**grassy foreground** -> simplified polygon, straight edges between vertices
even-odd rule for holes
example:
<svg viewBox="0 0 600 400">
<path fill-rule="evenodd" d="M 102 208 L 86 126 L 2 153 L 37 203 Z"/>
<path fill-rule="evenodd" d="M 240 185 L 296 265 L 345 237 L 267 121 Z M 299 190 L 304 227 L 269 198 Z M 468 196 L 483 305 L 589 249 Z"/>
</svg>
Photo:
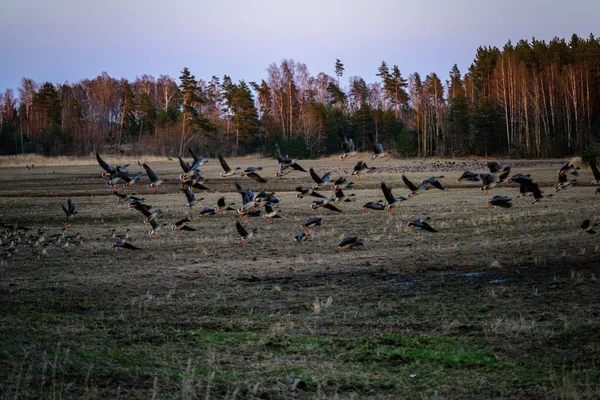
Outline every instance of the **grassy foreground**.
<svg viewBox="0 0 600 400">
<path fill-rule="evenodd" d="M 0 265 L 0 393 L 3 398 L 435 398 L 600 398 L 600 341 L 598 240 L 590 235 L 578 238 L 576 232 L 582 219 L 597 215 L 598 207 L 592 188 L 581 185 L 530 206 L 530 200 L 515 199 L 513 209 L 487 209 L 485 200 L 495 194 L 516 196 L 517 187 L 496 188 L 489 196 L 480 195 L 477 185 L 455 185 L 455 180 L 467 166 L 445 166 L 389 161 L 355 187 L 357 202 L 340 205 L 345 214 L 309 210 L 310 199 L 296 200 L 293 187 L 309 183 L 305 175 L 294 175 L 282 181 L 270 181 L 266 187 L 277 192 L 285 220 L 250 219 L 246 226 L 259 228 L 258 241 L 242 246 L 237 243 L 233 213 L 191 222 L 199 230 L 176 237 L 165 231 L 157 241 L 148 237 L 140 215 L 118 207 L 111 193 L 104 190 L 97 166 L 40 167 L 33 173 L 22 168 L 1 169 L 0 220 L 43 228 L 50 234 L 60 232 L 61 203 L 71 196 L 80 210 L 70 230 L 83 233 L 83 246 L 49 250 L 47 258 L 39 260 L 24 248 Z M 360 212 L 363 203 L 381 198 L 378 184 L 384 179 L 398 195 L 404 194 L 400 171 L 415 179 L 443 173 L 447 192 L 429 191 L 395 208 L 393 215 Z M 164 221 L 172 223 L 185 212 L 185 201 L 175 182 L 178 166 L 173 162 L 157 165 L 158 172 L 172 180 L 159 195 L 148 195 L 142 187 L 135 189 L 165 213 Z M 209 206 L 221 195 L 240 204 L 232 182 L 215 179 L 219 165 L 209 163 L 203 170 L 207 185 L 220 193 L 201 194 Z M 140 252 L 112 251 L 110 240 L 101 237 L 112 229 L 130 229 Z M 524 166 L 514 172 L 531 172 L 549 195 L 558 163 Z M 317 214 L 326 220 L 309 241 L 297 244 L 291 239 L 307 217 Z M 334 246 L 344 234 L 357 234 L 366 241 L 366 248 L 341 255 Z M 408 231 L 405 222 L 417 217 L 430 217 L 439 234 Z M 337 168 L 336 161 L 307 162 L 321 171 Z M 276 170 L 272 160 L 263 160 L 266 177 Z M 252 180 L 240 180 L 245 187 L 257 187 Z"/>
</svg>

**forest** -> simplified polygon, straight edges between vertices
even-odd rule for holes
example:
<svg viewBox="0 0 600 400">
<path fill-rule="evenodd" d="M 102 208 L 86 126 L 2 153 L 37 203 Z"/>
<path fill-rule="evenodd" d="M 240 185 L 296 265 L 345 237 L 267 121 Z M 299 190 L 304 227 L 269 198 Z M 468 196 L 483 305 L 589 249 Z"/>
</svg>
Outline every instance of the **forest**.
<svg viewBox="0 0 600 400">
<path fill-rule="evenodd" d="M 343 60 L 333 60 L 331 74 L 321 72 L 312 76 L 306 64 L 289 59 L 270 64 L 266 70 L 266 78 L 254 81 L 235 81 L 227 75 L 198 80 L 186 66 L 179 77 L 141 75 L 131 82 L 104 74 L 72 83 L 54 84 L 23 77 L 16 93 L 10 87 L 0 94 L 0 155 L 36 152 L 48 156 L 61 155 L 84 156 L 98 149 L 129 154 L 177 155 L 190 145 L 208 156 L 257 153 L 271 155 L 275 142 L 295 157 L 318 157 L 340 152 L 340 134 L 353 138 L 358 148 L 370 148 L 368 136 L 374 134 L 386 149 L 394 151 L 400 156 L 438 157 L 491 156 L 538 158 L 569 156 L 593 149 L 600 140 L 600 40 L 592 34 L 586 39 L 573 35 L 569 41 L 557 37 L 548 42 L 532 39 L 506 43 L 502 49 L 490 46 L 479 47 L 468 70 L 462 73 L 455 63 L 445 78 L 431 72 L 424 77 L 416 72 L 403 76 L 398 65 L 382 61 L 377 70 L 378 81 L 369 83 L 359 76 L 345 76 Z"/>
</svg>

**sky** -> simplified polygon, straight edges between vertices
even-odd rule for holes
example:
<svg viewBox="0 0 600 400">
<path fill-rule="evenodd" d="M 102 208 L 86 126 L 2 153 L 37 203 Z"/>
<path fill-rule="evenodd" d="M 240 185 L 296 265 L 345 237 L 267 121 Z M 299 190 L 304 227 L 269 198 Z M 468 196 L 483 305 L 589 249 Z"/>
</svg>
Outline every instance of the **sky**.
<svg viewBox="0 0 600 400">
<path fill-rule="evenodd" d="M 375 73 L 383 60 L 390 66 L 398 65 L 404 77 L 417 71 L 422 76 L 435 71 L 444 81 L 455 62 L 463 74 L 471 64 L 479 46 L 504 46 L 509 39 L 514 43 L 521 39 L 551 40 L 555 36 L 568 40 L 573 33 L 586 38 L 592 33 L 600 36 L 600 5 L 597 0 L 500 0 L 304 0 L 300 1 L 272 0 L 21 0 L 4 2 L 0 15 L 0 93 L 11 87 L 16 95 L 22 76 L 39 82 L 72 83 L 107 72 L 111 77 L 133 79 L 144 74 L 157 76 L 165 74 L 177 79 L 186 65 L 197 79 L 209 80 L 213 76 L 229 75 L 233 80 L 258 81 L 267 78 L 267 67 L 286 58 L 305 63 L 313 76 L 322 71 L 334 77 L 334 61 L 339 58 L 345 66 L 342 87 L 347 86 L 350 76 L 361 76 L 367 83 L 379 80 Z"/>
</svg>

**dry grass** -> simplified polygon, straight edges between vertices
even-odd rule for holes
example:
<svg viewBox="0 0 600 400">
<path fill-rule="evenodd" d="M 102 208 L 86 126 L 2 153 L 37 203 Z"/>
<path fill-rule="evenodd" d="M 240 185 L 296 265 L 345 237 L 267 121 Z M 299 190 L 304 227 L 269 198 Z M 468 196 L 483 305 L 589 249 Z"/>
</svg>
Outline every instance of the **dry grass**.
<svg viewBox="0 0 600 400">
<path fill-rule="evenodd" d="M 582 186 L 566 190 L 531 207 L 529 199 L 516 199 L 517 187 L 501 186 L 485 197 L 475 185 L 455 184 L 461 168 L 443 170 L 421 160 L 377 162 L 379 170 L 356 184 L 357 202 L 340 204 L 345 214 L 309 210 L 310 199 L 296 200 L 293 187 L 310 184 L 306 175 L 295 173 L 280 181 L 270 179 L 278 168 L 274 160 L 234 159 L 229 165 L 260 165 L 269 181 L 265 188 L 277 192 L 284 220 L 267 221 L 253 217 L 245 225 L 259 230 L 256 242 L 239 246 L 233 212 L 190 222 L 198 230 L 175 236 L 165 227 L 158 240 L 148 237 L 141 215 L 119 207 L 113 195 L 104 188 L 98 165 L 47 166 L 31 171 L 21 168 L 4 168 L 1 175 L 0 220 L 44 229 L 48 235 L 61 231 L 61 205 L 71 196 L 79 210 L 70 231 L 83 233 L 84 246 L 63 249 L 49 248 L 47 257 L 41 262 L 25 246 L 0 266 L 0 392 L 4 398 L 303 398 L 326 397 L 338 398 L 417 397 L 463 398 L 489 397 L 512 398 L 598 397 L 600 375 L 596 367 L 600 358 L 599 338 L 597 239 L 591 235 L 576 237 L 580 221 L 599 212 L 592 188 Z M 407 193 L 400 177 L 403 170 L 415 181 L 442 173 L 447 191 L 430 190 L 395 208 L 393 214 L 360 212 L 365 201 L 382 199 L 379 183 L 385 179 L 397 196 Z M 178 161 L 157 162 L 152 166 L 168 180 L 157 195 L 148 194 L 143 185 L 133 189 L 162 211 L 169 224 L 186 214 L 185 199 L 177 185 Z M 214 205 L 220 196 L 240 204 L 231 179 L 217 179 L 219 163 L 212 159 L 201 169 L 213 193 L 201 193 L 201 205 Z M 534 166 L 519 168 L 519 172 L 531 172 L 549 195 L 560 163 Z M 110 240 L 101 237 L 115 227 L 120 233 L 129 228 L 139 252 L 113 251 Z M 294 243 L 293 235 L 302 231 L 302 222 L 314 214 L 324 217 L 324 226 L 314 228 L 308 242 Z M 330 159 L 302 163 L 338 175 L 352 169 L 352 164 Z M 366 247 L 342 253 L 334 246 L 345 235 L 360 235 Z M 406 223 L 417 217 L 426 218 L 440 233 L 409 231 Z M 496 194 L 513 196 L 512 209 L 486 208 L 487 199 Z M 239 181 L 244 187 L 260 188 L 246 177 Z M 106 158 L 112 163 L 135 162 Z"/>
</svg>

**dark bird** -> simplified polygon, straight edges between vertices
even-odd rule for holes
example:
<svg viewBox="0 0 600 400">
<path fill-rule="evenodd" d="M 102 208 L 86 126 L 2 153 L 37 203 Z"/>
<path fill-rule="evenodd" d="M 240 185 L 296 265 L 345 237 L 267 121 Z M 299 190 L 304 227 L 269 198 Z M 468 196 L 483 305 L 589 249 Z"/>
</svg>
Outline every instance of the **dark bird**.
<svg viewBox="0 0 600 400">
<path fill-rule="evenodd" d="M 182 182 L 186 182 L 195 175 L 199 168 L 203 160 L 206 162 L 206 158 L 196 160 L 190 165 L 187 163 L 178 155 L 179 162 L 182 169 L 184 173 L 179 176 L 179 178 Z"/>
<path fill-rule="evenodd" d="M 489 162 L 486 163 L 488 164 L 486 164 L 491 174 L 494 174 L 500 172 L 502 167 L 500 163 L 493 161 Z"/>
<path fill-rule="evenodd" d="M 491 208 L 492 206 L 496 206 L 504 208 L 508 208 L 512 207 L 512 200 L 510 197 L 504 196 L 494 196 L 492 199 L 488 200 L 488 207 Z"/>
<path fill-rule="evenodd" d="M 480 180 L 479 175 L 479 174 L 470 171 L 466 171 L 458 178 L 457 182 L 462 185 L 462 181 L 465 180 L 472 182 L 476 182 Z"/>
<path fill-rule="evenodd" d="M 352 175 L 356 177 L 356 179 L 361 180 L 360 175 L 364 173 L 366 173 L 377 168 L 373 167 L 368 167 L 366 163 L 362 161 L 358 161 L 353 170 Z"/>
<path fill-rule="evenodd" d="M 403 174 L 402 179 L 405 185 L 409 188 L 409 192 L 407 196 L 409 199 L 421 193 L 425 190 L 429 190 L 431 187 L 436 188 L 441 190 L 445 190 L 439 182 L 435 177 L 431 177 L 422 181 L 418 186 L 413 183 Z"/>
<path fill-rule="evenodd" d="M 256 229 L 255 229 L 250 232 L 249 232 L 243 227 L 239 221 L 236 221 L 236 228 L 241 237 L 240 241 L 240 245 L 251 239 L 255 237 L 256 237 L 257 233 Z"/>
<path fill-rule="evenodd" d="M 248 169 L 247 167 L 245 171 L 240 174 L 240 176 L 246 176 L 249 178 L 253 179 L 258 182 L 262 183 L 266 183 L 267 181 L 266 179 L 261 176 L 257 173 L 253 171 L 248 171 Z"/>
<path fill-rule="evenodd" d="M 506 167 L 504 172 L 498 176 L 494 173 L 490 174 L 480 174 L 481 179 L 484 185 L 479 189 L 485 194 L 487 194 L 489 190 L 493 189 L 495 187 L 506 180 L 510 171 L 510 167 Z"/>
<path fill-rule="evenodd" d="M 328 182 L 329 182 L 331 174 L 330 172 L 325 173 L 322 177 L 317 174 L 312 167 L 311 167 L 309 171 L 311 177 L 315 183 L 312 185 L 313 189 L 315 189 L 319 188 L 323 186 Z"/>
<path fill-rule="evenodd" d="M 135 183 L 141 179 L 141 172 L 139 172 L 132 178 L 127 175 L 122 175 L 122 179 L 125 183 L 123 184 L 123 188 L 131 188 Z"/>
<path fill-rule="evenodd" d="M 306 196 L 311 196 L 319 198 L 324 198 L 326 197 L 315 191 L 314 187 L 309 188 L 305 188 L 301 186 L 299 186 L 294 189 L 298 192 L 300 192 L 295 196 L 299 199 L 301 199 Z"/>
<path fill-rule="evenodd" d="M 224 158 L 220 155 L 218 155 L 218 158 L 221 166 L 223 170 L 224 171 L 220 173 L 220 177 L 228 177 L 233 176 L 237 174 L 238 173 L 234 172 L 240 169 L 240 167 L 236 167 L 235 170 L 232 170 L 227 163 Z"/>
<path fill-rule="evenodd" d="M 559 172 L 558 177 L 559 183 L 555 184 L 555 188 L 557 192 L 568 188 L 574 186 L 577 182 L 575 179 L 571 180 L 568 179 L 568 174 L 571 174 L 575 176 L 579 175 L 577 169 L 571 162 L 567 162 L 566 164 L 562 166 Z"/>
<path fill-rule="evenodd" d="M 339 248 L 341 252 L 345 252 L 346 247 L 351 249 L 355 247 L 359 247 L 364 246 L 364 243 L 357 238 L 359 237 L 353 236 L 346 236 L 348 237 L 344 237 L 340 243 L 338 243 L 337 247 Z"/>
<path fill-rule="evenodd" d="M 351 197 L 355 197 L 355 194 L 346 195 L 343 191 L 342 189 L 336 189 L 334 193 L 334 197 L 330 200 L 334 200 L 334 205 L 336 205 L 340 202 L 356 202 L 356 200 Z"/>
<path fill-rule="evenodd" d="M 124 241 L 118 241 L 113 244 L 113 248 L 114 250 L 121 249 L 138 250 L 142 249 Z"/>
<path fill-rule="evenodd" d="M 381 202 L 382 201 L 376 202 L 371 201 L 366 203 L 363 207 L 363 212 L 368 212 L 369 209 L 377 211 L 385 211 L 386 209 L 386 205 Z"/>
<path fill-rule="evenodd" d="M 172 231 L 177 235 L 178 235 L 180 231 L 195 231 L 197 230 L 186 225 L 187 222 L 190 222 L 190 218 L 186 217 L 174 223 L 172 227 Z"/>
<path fill-rule="evenodd" d="M 266 220 L 280 218 L 286 218 L 279 215 L 279 211 L 278 210 L 274 210 L 271 204 L 269 203 L 264 206 L 265 212 L 263 215 L 264 219 Z"/>
<path fill-rule="evenodd" d="M 425 222 L 420 219 L 416 219 L 408 223 L 408 227 L 412 230 L 416 229 L 414 228 L 418 228 L 431 232 L 439 232 L 433 228 L 426 222 Z"/>
<path fill-rule="evenodd" d="M 158 239 L 158 233 L 161 229 L 163 227 L 167 225 L 166 223 L 159 223 L 155 218 L 149 221 L 152 228 L 149 232 L 149 236 L 154 237 L 152 238 Z"/>
<path fill-rule="evenodd" d="M 303 172 L 307 172 L 304 168 L 297 163 L 297 160 L 294 160 L 289 157 L 289 155 L 283 156 L 282 155 L 280 151 L 279 147 L 276 143 L 276 151 L 275 155 L 278 161 L 280 166 L 280 170 L 283 169 L 291 169 Z"/>
<path fill-rule="evenodd" d="M 342 211 L 332 204 L 331 204 L 329 199 L 321 199 L 317 200 L 314 200 L 312 204 L 311 203 L 311 207 L 314 211 L 322 207 L 327 209 L 331 211 L 340 212 L 338 213 L 343 213 L 343 211 Z"/>
<path fill-rule="evenodd" d="M 113 175 L 115 175 L 120 172 L 124 172 L 128 169 L 129 164 L 123 166 L 119 166 L 113 167 L 111 166 L 102 159 L 98 153 L 96 153 L 96 158 L 99 165 L 106 171 L 101 175 L 106 178 L 110 178 Z"/>
<path fill-rule="evenodd" d="M 68 199 L 67 206 L 66 208 L 64 204 L 61 204 L 62 208 L 66 214 L 66 218 L 67 219 L 63 220 L 63 225 L 68 229 L 71 225 L 71 221 L 77 212 L 75 209 L 75 205 L 73 201 L 70 199 Z"/>
<path fill-rule="evenodd" d="M 220 214 L 221 210 L 228 210 L 230 211 L 235 210 L 229 206 L 234 204 L 236 203 L 230 203 L 230 205 L 226 205 L 224 196 L 222 197 L 218 199 L 216 207 L 204 207 L 202 211 L 198 214 L 198 217 L 202 219 L 203 222 L 204 220 L 205 215 L 215 215 Z"/>
<path fill-rule="evenodd" d="M 195 195 L 189 186 L 188 186 L 182 190 L 186 196 L 187 202 L 186 206 L 188 206 L 190 211 L 192 211 L 193 207 L 193 205 L 197 203 L 197 200 Z M 204 199 L 199 199 L 202 200 Z"/>
<path fill-rule="evenodd" d="M 200 167 L 201 166 L 209 161 L 204 157 L 200 157 L 194 153 L 190 147 L 188 147 L 188 151 L 192 157 L 194 161 L 194 163 L 198 162 Z"/>
<path fill-rule="evenodd" d="M 536 203 L 544 197 L 537 183 L 532 182 L 528 184 L 527 185 L 527 190 L 533 194 L 534 200 L 532 203 L 532 205 Z"/>
<path fill-rule="evenodd" d="M 158 209 L 151 211 L 151 206 L 143 203 L 130 203 L 129 208 L 140 211 L 140 212 L 146 217 L 144 223 L 147 224 L 151 223 L 151 222 L 162 212 Z"/>
<path fill-rule="evenodd" d="M 344 176 L 341 176 L 333 182 L 333 185 L 332 190 L 335 191 L 339 189 L 349 190 L 353 189 L 354 182 L 348 182 Z"/>
<path fill-rule="evenodd" d="M 217 207 L 215 207 L 217 211 L 218 214 L 222 210 L 230 211 L 235 210 L 229 206 L 234 205 L 236 204 L 234 203 L 229 203 L 229 205 L 227 205 L 225 201 L 225 197 L 220 197 L 217 201 Z"/>
<path fill-rule="evenodd" d="M 526 184 L 532 182 L 532 178 L 530 174 L 526 174 L 518 173 L 514 175 L 508 180 L 509 185 L 510 184 L 515 183 L 521 184 L 525 183 Z"/>
<path fill-rule="evenodd" d="M 117 192 L 113 192 L 114 195 L 116 195 L 121 206 L 125 204 L 126 201 L 131 200 L 136 200 L 142 202 L 144 201 L 144 199 L 135 197 L 135 193 L 130 193 L 122 194 Z"/>
<path fill-rule="evenodd" d="M 322 218 L 318 217 L 310 217 L 303 225 L 307 233 L 310 233 L 310 228 L 317 226 L 321 226 L 323 223 L 323 222 Z"/>
<path fill-rule="evenodd" d="M 145 170 L 150 181 L 151 183 L 146 187 L 149 189 L 153 192 L 157 191 L 159 186 L 167 179 L 163 180 L 159 179 L 159 176 L 145 163 L 141 164 L 141 165 L 144 169 Z M 139 162 L 138 160 L 138 164 L 140 164 Z"/>
<path fill-rule="evenodd" d="M 344 153 L 338 157 L 344 162 L 346 158 L 355 156 L 357 153 L 353 140 L 351 138 L 347 138 L 344 134 L 340 133 L 339 134 L 342 144 L 342 146 L 344 150 Z"/>
<path fill-rule="evenodd" d="M 383 182 L 381 184 L 381 188 L 383 193 L 386 200 L 386 201 L 385 205 L 384 203 L 385 211 L 392 213 L 392 209 L 398 204 L 403 201 L 408 200 L 408 199 L 402 196 L 398 197 L 393 196 L 393 195 L 390 188 Z"/>
<path fill-rule="evenodd" d="M 559 173 L 558 176 L 559 181 L 556 185 L 555 183 L 555 188 L 557 192 L 566 189 L 575 185 L 576 185 L 577 181 L 575 179 L 571 180 L 569 180 L 567 174 Z"/>
<path fill-rule="evenodd" d="M 374 134 L 372 134 L 368 136 L 370 140 L 372 145 L 373 153 L 370 157 L 372 161 L 373 160 L 384 157 L 387 153 L 384 152 L 382 144 L 377 142 Z"/>
</svg>

